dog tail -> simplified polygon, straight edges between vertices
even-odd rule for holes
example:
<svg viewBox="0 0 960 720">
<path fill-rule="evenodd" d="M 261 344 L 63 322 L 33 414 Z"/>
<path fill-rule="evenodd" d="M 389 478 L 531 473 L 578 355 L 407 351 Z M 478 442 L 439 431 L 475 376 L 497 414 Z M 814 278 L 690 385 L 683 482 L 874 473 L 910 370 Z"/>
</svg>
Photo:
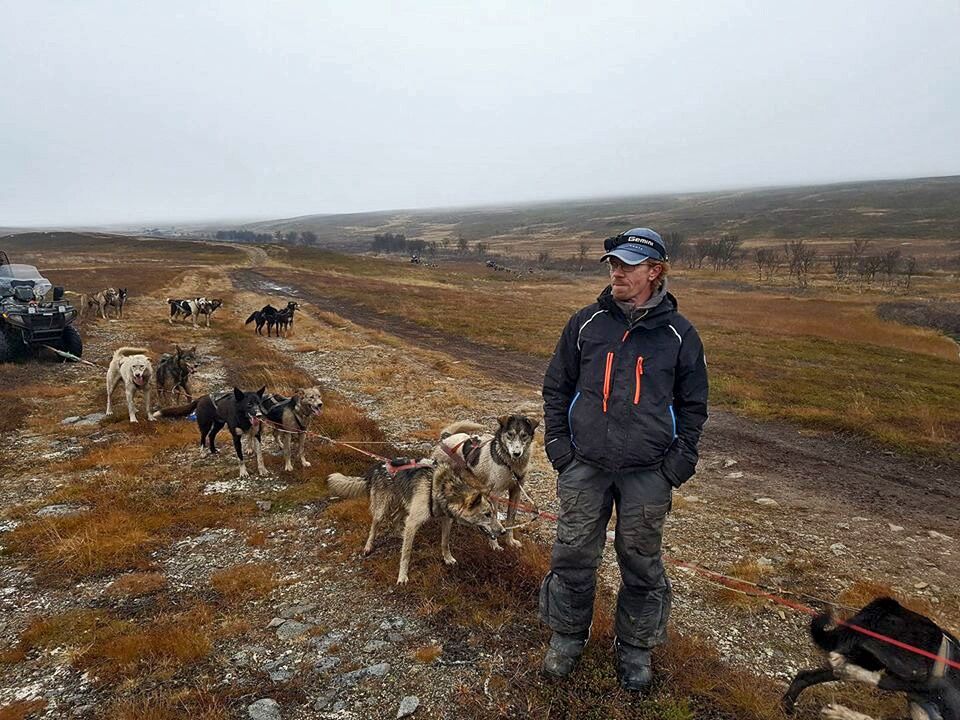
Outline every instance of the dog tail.
<svg viewBox="0 0 960 720">
<path fill-rule="evenodd" d="M 259 312 L 260 311 L 254 311 L 247 319 L 244 324 L 246 325 L 255 320 Z"/>
<path fill-rule="evenodd" d="M 812 619 L 810 627 L 810 633 L 813 640 L 816 645 L 826 652 L 831 652 L 835 650 L 838 645 L 837 629 L 829 627 L 836 622 L 831 612 L 827 612 L 817 616 Z"/>
<path fill-rule="evenodd" d="M 484 426 L 472 421 L 457 421 L 441 430 L 440 439 L 442 440 L 452 435 L 459 433 L 463 433 L 480 432 L 486 429 Z"/>
<path fill-rule="evenodd" d="M 150 416 L 154 419 L 157 419 L 161 417 L 186 417 L 196 410 L 200 398 L 199 398 L 186 405 L 164 408 L 155 412 Z"/>
<path fill-rule="evenodd" d="M 363 496 L 369 494 L 370 484 L 368 479 L 360 477 L 349 477 L 339 473 L 333 473 L 327 477 L 327 484 L 331 491 L 337 495 L 344 498 L 354 498 Z"/>
<path fill-rule="evenodd" d="M 150 352 L 149 350 L 144 348 L 130 347 L 121 347 L 116 350 L 113 355 L 114 358 L 122 357 L 126 357 L 134 355 L 144 355 Z"/>
<path fill-rule="evenodd" d="M 172 305 L 173 304 L 176 302 L 175 299 L 167 297 L 166 300 L 167 303 Z"/>
</svg>

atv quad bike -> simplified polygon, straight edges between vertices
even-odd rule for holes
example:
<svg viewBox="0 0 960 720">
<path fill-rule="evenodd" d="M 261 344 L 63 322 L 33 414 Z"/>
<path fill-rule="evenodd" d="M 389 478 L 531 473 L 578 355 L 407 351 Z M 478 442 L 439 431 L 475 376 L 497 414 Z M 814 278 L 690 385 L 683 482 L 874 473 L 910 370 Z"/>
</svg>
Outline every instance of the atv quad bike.
<svg viewBox="0 0 960 720">
<path fill-rule="evenodd" d="M 63 299 L 64 291 L 62 287 L 54 287 L 34 266 L 9 263 L 6 255 L 0 250 L 0 362 L 6 362 L 26 353 L 36 353 L 40 347 L 46 345 L 79 357 L 82 353 L 82 340 L 77 330 L 71 325 L 76 316 L 75 308 Z M 52 290 L 52 302 L 44 302 L 44 297 Z"/>
</svg>

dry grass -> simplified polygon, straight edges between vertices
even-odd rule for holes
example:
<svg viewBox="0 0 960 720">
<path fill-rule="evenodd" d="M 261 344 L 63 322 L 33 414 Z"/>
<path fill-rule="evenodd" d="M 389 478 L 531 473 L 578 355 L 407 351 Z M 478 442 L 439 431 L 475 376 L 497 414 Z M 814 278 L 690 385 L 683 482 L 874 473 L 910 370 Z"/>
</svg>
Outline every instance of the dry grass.
<svg viewBox="0 0 960 720">
<path fill-rule="evenodd" d="M 216 571 L 211 576 L 211 585 L 221 599 L 227 603 L 242 603 L 249 600 L 263 598 L 270 594 L 277 584 L 275 578 L 275 569 L 272 565 L 256 563 L 245 563 Z"/>
<path fill-rule="evenodd" d="M 723 605 L 748 613 L 756 613 L 766 606 L 768 601 L 762 598 L 738 592 L 734 589 L 725 587 L 716 587 L 713 592 L 714 598 Z M 726 568 L 723 574 L 751 583 L 759 583 L 764 577 L 772 572 L 772 567 L 758 564 L 757 562 L 749 560 L 742 560 Z"/>
<path fill-rule="evenodd" d="M 46 707 L 48 701 L 41 699 L 29 700 L 17 701 L 7 705 L 0 707 L 0 720 L 26 720 L 31 716 L 40 714 Z"/>
<path fill-rule="evenodd" d="M 21 637 L 19 648 L 25 653 L 35 650 L 66 646 L 71 648 L 72 665 L 102 683 L 117 683 L 130 678 L 144 680 L 151 675 L 159 679 L 169 678 L 206 659 L 211 651 L 211 638 L 205 629 L 213 618 L 209 608 L 199 605 L 184 612 L 163 614 L 141 623 L 116 618 L 105 610 L 78 610 L 33 621 Z"/>
<path fill-rule="evenodd" d="M 443 651 L 442 646 L 436 645 L 427 645 L 429 646 L 420 647 L 412 653 L 413 657 L 417 662 L 425 664 L 430 664 L 440 657 Z"/>
<path fill-rule="evenodd" d="M 114 598 L 133 598 L 156 594 L 167 588 L 167 581 L 163 573 L 153 572 L 132 572 L 122 576 L 110 584 L 105 590 L 106 596 Z"/>
<path fill-rule="evenodd" d="M 104 720 L 180 720 L 188 716 L 192 720 L 227 720 L 231 715 L 229 708 L 218 696 L 208 691 L 200 691 L 188 688 L 167 692 L 159 691 L 152 693 L 146 697 L 119 700 L 111 704 L 105 711 Z"/>
</svg>

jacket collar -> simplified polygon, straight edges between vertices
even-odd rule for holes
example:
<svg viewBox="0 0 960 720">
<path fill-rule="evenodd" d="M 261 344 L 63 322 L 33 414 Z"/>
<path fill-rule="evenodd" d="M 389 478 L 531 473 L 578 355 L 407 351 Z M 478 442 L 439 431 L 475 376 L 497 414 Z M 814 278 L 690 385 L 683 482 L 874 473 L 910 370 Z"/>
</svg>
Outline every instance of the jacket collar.
<svg viewBox="0 0 960 720">
<path fill-rule="evenodd" d="M 623 312 L 612 295 L 612 288 L 608 285 L 601 293 L 597 300 L 599 307 L 628 326 L 631 330 L 636 327 L 651 328 L 668 324 L 671 315 L 676 311 L 678 304 L 676 298 L 667 291 L 660 302 L 640 317 L 635 317 L 632 322 Z"/>
</svg>

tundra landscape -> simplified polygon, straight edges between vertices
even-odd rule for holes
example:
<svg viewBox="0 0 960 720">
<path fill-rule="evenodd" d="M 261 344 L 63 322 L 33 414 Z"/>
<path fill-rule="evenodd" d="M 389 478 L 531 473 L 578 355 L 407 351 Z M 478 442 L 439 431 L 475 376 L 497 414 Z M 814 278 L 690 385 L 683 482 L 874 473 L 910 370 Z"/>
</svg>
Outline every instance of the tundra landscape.
<svg viewBox="0 0 960 720">
<path fill-rule="evenodd" d="M 52 284 L 87 297 L 110 286 L 129 290 L 122 317 L 86 312 L 78 322 L 87 363 L 65 362 L 46 352 L 0 364 L 0 610 L 0 718 L 203 719 L 240 718 L 549 717 L 767 720 L 785 717 L 778 700 L 796 671 L 823 663 L 808 637 L 809 616 L 759 593 L 846 613 L 887 594 L 955 631 L 960 627 L 960 211 L 957 177 L 930 180 L 536 206 L 303 218 L 247 225 L 81 231 L 15 231 L 0 239 L 11 262 L 35 265 Z M 548 566 L 554 525 L 522 514 L 521 547 L 494 552 L 476 529 L 456 526 L 452 542 L 457 565 L 443 564 L 437 527 L 426 525 L 414 548 L 409 585 L 395 585 L 400 542 L 397 532 L 382 533 L 369 557 L 360 555 L 369 525 L 366 501 L 330 497 L 327 474 L 362 475 L 377 457 L 428 457 L 444 426 L 469 418 L 495 429 L 497 416 L 538 405 L 544 369 L 569 314 L 593 300 L 607 281 L 597 262 L 604 237 L 639 224 L 663 231 L 672 257 L 670 288 L 704 339 L 711 381 L 711 404 L 697 475 L 675 495 L 664 537 L 674 595 L 672 638 L 656 658 L 663 673 L 653 694 L 641 700 L 619 689 L 610 658 L 613 599 L 619 579 L 609 543 L 592 633 L 582 668 L 565 684 L 538 675 L 547 632 L 537 621 L 537 588 Z M 137 395 L 138 424 L 130 423 L 118 389 L 112 416 L 104 415 L 106 366 L 118 347 L 145 348 L 155 367 L 162 354 L 196 346 L 193 396 L 239 389 L 286 395 L 319 384 L 325 402 L 305 441 L 308 464 L 285 472 L 280 443 L 264 430 L 265 473 L 239 477 L 230 441 L 220 436 L 220 454 L 199 453 L 196 422 L 180 417 L 149 420 Z M 793 717 L 812 720 L 829 701 L 885 718 L 902 710 L 902 699 L 841 683 L 805 693 Z M 555 481 L 537 432 L 525 486 L 539 509 L 556 513 Z M 291 329 L 268 337 L 243 322 L 267 302 L 280 309 L 292 301 L 300 306 Z M 170 316 L 168 298 L 221 298 L 223 306 L 198 323 Z M 690 563 L 746 582 L 731 586 L 690 568 Z"/>
</svg>

